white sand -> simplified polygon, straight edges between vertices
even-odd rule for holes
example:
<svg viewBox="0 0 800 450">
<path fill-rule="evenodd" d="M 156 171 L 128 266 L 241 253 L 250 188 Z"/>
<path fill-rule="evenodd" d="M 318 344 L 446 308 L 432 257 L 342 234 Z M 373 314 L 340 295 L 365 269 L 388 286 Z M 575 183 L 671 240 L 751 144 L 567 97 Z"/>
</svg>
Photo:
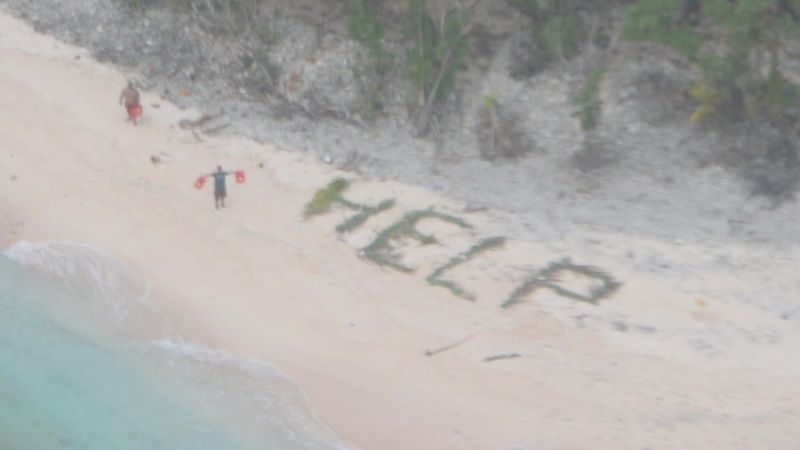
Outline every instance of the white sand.
<svg viewBox="0 0 800 450">
<path fill-rule="evenodd" d="M 409 275 L 366 262 L 356 252 L 404 212 L 436 205 L 442 211 L 457 211 L 461 204 L 397 183 L 355 182 L 350 197 L 374 202 L 397 197 L 398 205 L 347 237 L 339 238 L 332 228 L 349 214 L 340 210 L 305 222 L 301 210 L 316 190 L 340 173 L 299 153 L 232 139 L 198 138 L 176 126 L 179 119 L 197 117 L 197 112 L 179 110 L 151 93 L 144 93 L 145 118 L 138 128 L 126 122 L 116 100 L 126 78 L 115 69 L 94 62 L 85 52 L 36 34 L 14 19 L 0 15 L 0 246 L 7 247 L 18 240 L 82 242 L 111 250 L 154 281 L 156 297 L 168 312 L 183 319 L 186 336 L 207 346 L 274 362 L 308 393 L 321 418 L 343 438 L 366 450 L 658 448 L 705 449 L 797 449 L 800 444 L 800 349 L 797 324 L 755 305 L 762 296 L 798 297 L 796 243 L 780 250 L 710 243 L 675 245 L 588 231 L 557 243 L 514 241 L 448 274 L 479 295 L 474 304 L 424 282 L 429 269 Z M 599 265 L 625 283 L 619 292 L 595 307 L 550 294 L 536 294 L 509 309 L 498 308 L 525 273 L 569 254 L 577 262 Z M 477 227 L 471 234 L 446 226 L 432 226 L 445 245 L 408 251 L 408 262 L 430 269 L 473 244 L 487 224 L 478 214 L 459 214 Z M 211 171 L 217 164 L 248 171 L 247 185 L 229 185 L 229 209 L 215 212 L 209 185 L 200 193 L 191 186 L 197 175 Z M 472 337 L 460 346 L 428 358 L 424 352 Z M 518 352 L 519 358 L 484 363 L 486 356 Z M 163 164 L 150 163 L 153 154 L 162 155 Z"/>
</svg>

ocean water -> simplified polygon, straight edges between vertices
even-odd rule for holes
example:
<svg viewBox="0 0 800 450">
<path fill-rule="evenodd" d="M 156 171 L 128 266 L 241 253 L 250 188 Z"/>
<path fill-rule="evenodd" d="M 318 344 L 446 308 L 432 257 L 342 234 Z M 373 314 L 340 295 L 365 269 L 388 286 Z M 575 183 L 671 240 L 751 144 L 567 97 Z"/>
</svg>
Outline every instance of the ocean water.
<svg viewBox="0 0 800 450">
<path fill-rule="evenodd" d="M 303 392 L 266 361 L 245 360 L 182 340 L 151 297 L 149 283 L 115 257 L 97 249 L 68 243 L 36 244 L 19 243 L 0 256 L 0 450 L 39 450 L 62 449 L 89 450 L 243 450 L 346 449 L 345 445 L 316 419 Z"/>
</svg>

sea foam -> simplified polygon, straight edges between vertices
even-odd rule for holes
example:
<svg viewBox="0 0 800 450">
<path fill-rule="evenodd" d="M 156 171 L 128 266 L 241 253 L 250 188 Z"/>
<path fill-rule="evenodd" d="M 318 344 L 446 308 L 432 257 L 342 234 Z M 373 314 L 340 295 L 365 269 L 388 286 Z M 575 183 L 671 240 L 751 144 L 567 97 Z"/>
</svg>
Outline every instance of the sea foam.
<svg viewBox="0 0 800 450">
<path fill-rule="evenodd" d="M 116 320 L 124 320 L 134 308 L 153 307 L 150 300 L 151 292 L 151 285 L 150 281 L 134 272 L 129 265 L 104 250 L 86 245 L 67 242 L 57 242 L 32 244 L 22 240 L 4 253 L 8 258 L 25 267 L 36 271 L 56 282 L 94 300 L 103 301 Z"/>
<path fill-rule="evenodd" d="M 5 251 L 6 257 L 48 283 L 53 292 L 60 292 L 51 308 L 58 322 L 66 322 L 66 327 L 121 355 L 158 379 L 159 383 L 193 409 L 202 410 L 252 442 L 252 448 L 320 450 L 336 450 L 353 448 L 342 443 L 316 416 L 306 394 L 282 372 L 268 361 L 242 357 L 184 340 L 174 323 L 160 311 L 157 300 L 152 297 L 151 282 L 122 260 L 102 249 L 70 242 L 31 243 L 22 241 Z"/>
</svg>

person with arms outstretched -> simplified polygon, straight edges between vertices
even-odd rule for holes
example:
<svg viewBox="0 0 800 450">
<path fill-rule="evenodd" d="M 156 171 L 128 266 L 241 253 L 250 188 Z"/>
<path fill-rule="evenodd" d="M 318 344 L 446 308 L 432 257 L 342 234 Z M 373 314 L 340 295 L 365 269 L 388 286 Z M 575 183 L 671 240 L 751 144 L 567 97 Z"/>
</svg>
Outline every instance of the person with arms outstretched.
<svg viewBox="0 0 800 450">
<path fill-rule="evenodd" d="M 226 177 L 232 173 L 223 171 L 222 167 L 218 165 L 217 171 L 208 175 L 209 176 L 214 178 L 214 188 L 215 208 L 217 209 L 225 207 L 226 189 Z"/>
<path fill-rule="evenodd" d="M 120 104 L 124 103 L 128 113 L 128 120 L 132 121 L 134 125 L 136 125 L 137 118 L 142 115 L 143 110 L 140 103 L 140 94 L 138 90 L 134 88 L 133 83 L 129 81 L 127 87 L 122 92 L 119 99 Z"/>
<path fill-rule="evenodd" d="M 245 183 L 246 175 L 244 170 L 238 170 L 231 172 L 224 171 L 222 167 L 218 165 L 217 171 L 206 175 L 202 175 L 196 179 L 194 186 L 197 190 L 202 189 L 205 184 L 207 178 L 214 178 L 214 191 L 215 205 L 216 209 L 225 208 L 225 199 L 227 194 L 226 183 L 226 177 L 229 175 L 235 175 L 235 177 L 237 184 L 241 184 Z"/>
</svg>

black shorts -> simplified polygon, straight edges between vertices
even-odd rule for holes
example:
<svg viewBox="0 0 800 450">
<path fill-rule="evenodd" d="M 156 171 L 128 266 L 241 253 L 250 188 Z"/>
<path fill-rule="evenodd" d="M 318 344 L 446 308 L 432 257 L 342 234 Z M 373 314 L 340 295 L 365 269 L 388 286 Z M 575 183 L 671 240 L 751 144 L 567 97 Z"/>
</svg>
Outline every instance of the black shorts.
<svg viewBox="0 0 800 450">
<path fill-rule="evenodd" d="M 226 190 L 222 189 L 218 189 L 214 191 L 214 195 L 216 199 L 225 198 L 226 196 Z"/>
</svg>

